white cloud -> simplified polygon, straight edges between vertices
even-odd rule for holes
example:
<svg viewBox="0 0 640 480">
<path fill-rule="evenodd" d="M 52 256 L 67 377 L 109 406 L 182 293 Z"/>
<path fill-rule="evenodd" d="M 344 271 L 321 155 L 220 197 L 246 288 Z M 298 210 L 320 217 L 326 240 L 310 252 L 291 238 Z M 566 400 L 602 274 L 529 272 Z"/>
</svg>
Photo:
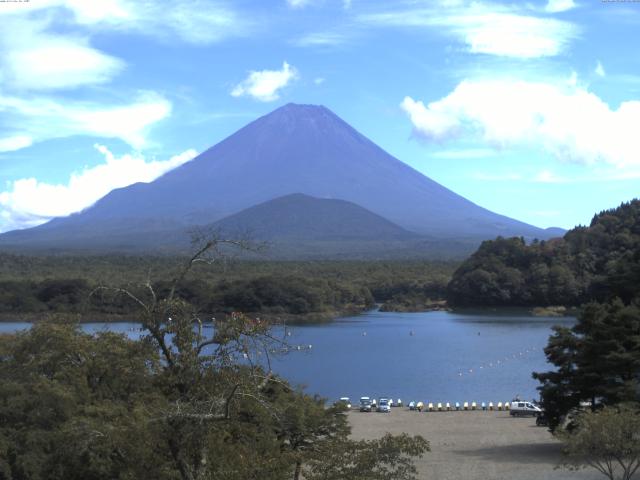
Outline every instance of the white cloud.
<svg viewBox="0 0 640 480">
<path fill-rule="evenodd" d="M 39 181 L 35 178 L 25 178 L 11 182 L 7 190 L 0 193 L 0 216 L 4 219 L 3 226 L 7 230 L 38 225 L 54 217 L 65 216 L 88 207 L 115 188 L 121 188 L 137 182 L 150 182 L 172 169 L 193 159 L 198 153 L 192 149 L 188 150 L 167 160 L 147 160 L 140 154 L 126 154 L 120 157 L 113 155 L 104 145 L 94 145 L 104 156 L 105 162 L 96 166 L 72 173 L 67 184 L 52 184 Z"/>
<path fill-rule="evenodd" d="M 561 54 L 578 34 L 578 28 L 571 23 L 552 18 L 544 18 L 521 13 L 517 8 L 479 2 L 466 2 L 457 1 L 443 3 L 431 8 L 421 7 L 403 10 L 398 10 L 361 15 L 357 17 L 360 22 L 381 27 L 401 27 L 428 28 L 456 37 L 465 44 L 471 53 L 486 54 L 509 57 L 530 58 L 553 56 Z"/>
<path fill-rule="evenodd" d="M 33 140 L 30 136 L 26 135 L 16 135 L 7 137 L 0 138 L 0 152 L 14 151 L 20 149 L 25 148 L 33 144 Z"/>
<path fill-rule="evenodd" d="M 595 69 L 595 73 L 600 77 L 605 77 L 606 75 L 605 69 L 600 61 L 598 61 Z"/>
<path fill-rule="evenodd" d="M 326 80 L 325 78 L 321 77 L 316 77 L 314 80 L 314 84 L 316 85 L 320 85 L 324 83 Z"/>
<path fill-rule="evenodd" d="M 132 103 L 123 105 L 113 105 L 60 101 L 45 97 L 25 99 L 0 95 L 0 113 L 7 122 L 5 129 L 9 131 L 2 144 L 5 150 L 18 149 L 39 141 L 76 135 L 89 135 L 112 138 L 119 138 L 136 148 L 142 148 L 146 143 L 146 132 L 151 125 L 167 117 L 171 111 L 171 103 L 159 94 L 152 92 L 140 92 Z"/>
<path fill-rule="evenodd" d="M 459 120 L 448 112 L 444 111 L 436 104 L 431 104 L 427 107 L 420 101 L 416 101 L 407 96 L 401 104 L 401 108 L 408 114 L 417 132 L 419 132 L 421 137 L 433 141 L 439 141 L 449 138 L 459 127 Z"/>
<path fill-rule="evenodd" d="M 547 19 L 509 14 L 487 14 L 482 16 L 462 18 L 461 25 L 457 29 L 464 38 L 472 53 L 480 53 L 511 57 L 532 58 L 558 55 L 566 46 L 570 37 L 566 24 L 553 19 Z"/>
<path fill-rule="evenodd" d="M 4 3 L 0 11 L 0 17 L 6 15 L 27 17 L 37 10 L 64 10 L 71 13 L 75 24 L 91 28 L 92 33 L 98 29 L 126 31 L 154 37 L 169 41 L 179 40 L 196 44 L 209 44 L 227 38 L 245 34 L 252 26 L 252 22 L 226 3 L 209 0 L 172 0 L 170 7 L 164 3 L 151 0 L 102 0 L 98 1 L 78 0 L 41 0 L 29 2 L 25 7 L 5 8 Z M 50 16 L 50 21 L 54 21 L 56 17 Z"/>
<path fill-rule="evenodd" d="M 566 11 L 576 7 L 574 0 L 548 0 L 545 10 L 550 13 L 557 13 Z"/>
<path fill-rule="evenodd" d="M 266 102 L 277 100 L 279 97 L 279 90 L 283 88 L 298 77 L 297 70 L 285 61 L 281 70 L 273 70 L 251 71 L 246 79 L 239 84 L 232 90 L 231 95 L 237 97 L 248 95 L 258 100 Z"/>
<path fill-rule="evenodd" d="M 587 164 L 604 162 L 619 168 L 640 165 L 640 139 L 634 130 L 640 122 L 640 101 L 623 101 L 617 109 L 613 109 L 600 98 L 583 87 L 566 85 L 566 82 L 551 83 L 504 80 L 464 80 L 449 95 L 426 105 L 409 97 L 404 98 L 401 106 L 411 119 L 416 134 L 428 140 L 444 141 L 457 136 L 479 136 L 488 144 L 496 147 L 518 145 L 538 147 L 552 153 L 559 159 Z"/>
<path fill-rule="evenodd" d="M 242 15 L 229 7 L 218 2 L 199 0 L 187 0 L 173 1 L 169 7 L 162 2 L 130 0 L 128 4 L 132 12 L 132 20 L 121 24 L 122 28 L 126 28 L 144 34 L 148 34 L 172 42 L 176 36 L 182 40 L 194 44 L 209 44 L 220 41 L 226 38 L 244 35 L 252 26 L 251 22 L 246 15 Z"/>
<path fill-rule="evenodd" d="M 46 33 L 47 23 L 17 18 L 12 20 L 0 30 L 0 65 L 3 86 L 19 90 L 47 90 L 65 88 L 72 88 L 84 85 L 98 84 L 107 82 L 123 69 L 125 63 L 92 47 L 87 37 L 78 35 L 63 35 Z"/>
</svg>

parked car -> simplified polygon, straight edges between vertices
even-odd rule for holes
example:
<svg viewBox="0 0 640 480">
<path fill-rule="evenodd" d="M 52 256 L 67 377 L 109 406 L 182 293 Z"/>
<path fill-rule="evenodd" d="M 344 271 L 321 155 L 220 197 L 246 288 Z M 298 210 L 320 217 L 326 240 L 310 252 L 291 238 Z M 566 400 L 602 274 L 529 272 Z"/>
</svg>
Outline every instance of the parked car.
<svg viewBox="0 0 640 480">
<path fill-rule="evenodd" d="M 347 409 L 351 409 L 352 407 L 352 405 L 349 397 L 341 397 L 338 402 L 346 406 Z"/>
<path fill-rule="evenodd" d="M 380 398 L 378 402 L 377 411 L 380 412 L 384 413 L 388 413 L 391 411 L 389 399 L 385 398 Z"/>
<path fill-rule="evenodd" d="M 510 407 L 510 416 L 537 416 L 542 413 L 542 409 L 530 402 L 524 401 L 512 401 Z"/>
<path fill-rule="evenodd" d="M 372 403 L 370 398 L 368 397 L 361 397 L 360 399 L 360 403 L 359 408 L 360 412 L 371 412 L 372 410 Z"/>
</svg>

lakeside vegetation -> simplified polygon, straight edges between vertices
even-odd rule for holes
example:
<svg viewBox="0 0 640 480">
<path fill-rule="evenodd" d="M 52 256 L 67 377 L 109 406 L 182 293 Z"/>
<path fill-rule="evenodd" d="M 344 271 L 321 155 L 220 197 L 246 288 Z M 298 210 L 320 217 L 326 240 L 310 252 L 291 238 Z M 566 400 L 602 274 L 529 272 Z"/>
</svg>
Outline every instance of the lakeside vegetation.
<svg viewBox="0 0 640 480">
<path fill-rule="evenodd" d="M 522 238 L 500 238 L 483 242 L 479 249 L 456 270 L 448 286 L 447 297 L 450 304 L 456 306 L 523 306 L 540 307 L 557 305 L 576 306 L 589 301 L 605 302 L 617 297 L 628 303 L 640 295 L 640 200 L 633 200 L 618 207 L 595 215 L 589 227 L 579 226 L 569 231 L 561 238 L 544 241 L 535 241 L 527 246 Z"/>
<path fill-rule="evenodd" d="M 226 259 L 214 269 L 197 264 L 186 280 L 179 285 L 178 295 L 195 306 L 201 313 L 216 314 L 237 311 L 297 322 L 329 320 L 340 315 L 353 314 L 373 307 L 375 303 L 384 304 L 385 309 L 406 309 L 424 304 L 425 299 L 443 300 L 447 284 L 457 264 L 452 262 L 403 261 L 389 262 L 344 261 L 322 262 L 275 262 L 233 261 Z M 128 298 L 120 296 L 90 295 L 100 285 L 136 289 L 150 281 L 156 292 L 164 292 L 184 259 L 179 257 L 98 256 L 28 256 L 0 254 L 0 319 L 36 319 L 50 313 L 78 316 L 83 320 L 130 318 L 137 305 Z"/>
</svg>

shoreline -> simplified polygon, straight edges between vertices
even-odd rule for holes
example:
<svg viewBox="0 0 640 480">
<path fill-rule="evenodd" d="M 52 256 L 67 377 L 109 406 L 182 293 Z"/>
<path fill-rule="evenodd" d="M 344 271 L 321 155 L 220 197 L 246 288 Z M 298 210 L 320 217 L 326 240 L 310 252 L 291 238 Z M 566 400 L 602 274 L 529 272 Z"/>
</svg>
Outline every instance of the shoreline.
<svg viewBox="0 0 640 480">
<path fill-rule="evenodd" d="M 374 308 L 359 310 L 351 310 L 324 312 L 313 312 L 301 315 L 288 313 L 278 313 L 249 312 L 244 314 L 251 317 L 261 317 L 271 322 L 275 326 L 283 323 L 296 326 L 328 324 L 345 317 L 354 317 L 371 312 L 394 313 L 402 314 L 439 312 L 456 313 L 464 315 L 483 315 L 494 314 L 500 316 L 507 316 L 511 315 L 529 317 L 533 319 L 551 317 L 560 318 L 571 318 L 576 316 L 578 311 L 572 308 L 565 311 L 563 315 L 545 315 L 529 307 L 488 307 L 466 308 L 431 308 L 423 310 L 384 310 L 380 308 L 383 304 L 376 304 Z M 80 324 L 93 323 L 138 323 L 135 314 L 107 314 L 101 313 L 91 314 L 90 318 L 82 314 L 59 312 L 33 312 L 31 313 L 0 313 L 0 323 L 22 322 L 27 323 L 36 323 L 50 319 L 54 321 L 75 322 Z M 221 316 L 230 314 L 227 312 L 219 312 L 211 314 L 203 314 L 202 318 Z"/>
</svg>

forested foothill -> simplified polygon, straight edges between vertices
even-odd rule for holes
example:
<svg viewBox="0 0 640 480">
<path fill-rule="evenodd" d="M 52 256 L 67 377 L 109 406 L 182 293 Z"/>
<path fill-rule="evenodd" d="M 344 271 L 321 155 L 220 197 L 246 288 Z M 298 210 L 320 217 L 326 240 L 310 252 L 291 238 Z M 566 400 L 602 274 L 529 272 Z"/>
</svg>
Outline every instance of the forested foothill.
<svg viewBox="0 0 640 480">
<path fill-rule="evenodd" d="M 448 287 L 447 297 L 450 304 L 456 306 L 543 306 L 554 305 L 577 306 L 589 301 L 607 301 L 616 297 L 628 303 L 640 295 L 640 200 L 634 200 L 614 209 L 595 215 L 589 227 L 579 226 L 569 231 L 563 237 L 546 241 L 534 241 L 528 245 L 522 238 L 500 238 L 483 242 L 479 249 L 456 270 Z"/>
<path fill-rule="evenodd" d="M 402 261 L 376 262 L 352 261 L 300 262 L 261 262 L 225 259 L 214 269 L 197 264 L 179 287 L 177 293 L 204 314 L 222 314 L 237 311 L 264 315 L 268 318 L 286 318 L 293 322 L 326 321 L 340 315 L 358 313 L 380 303 L 387 310 L 417 310 L 430 308 L 430 302 L 444 299 L 447 284 L 457 264 L 452 262 Z M 0 318 L 11 320 L 36 320 L 47 314 L 79 316 L 82 321 L 128 319 L 137 306 L 127 297 L 105 295 L 103 291 L 96 293 L 96 288 L 105 285 L 131 288 L 149 282 L 160 292 L 166 290 L 176 270 L 185 259 L 180 257 L 96 256 L 28 256 L 0 254 Z"/>
</svg>

